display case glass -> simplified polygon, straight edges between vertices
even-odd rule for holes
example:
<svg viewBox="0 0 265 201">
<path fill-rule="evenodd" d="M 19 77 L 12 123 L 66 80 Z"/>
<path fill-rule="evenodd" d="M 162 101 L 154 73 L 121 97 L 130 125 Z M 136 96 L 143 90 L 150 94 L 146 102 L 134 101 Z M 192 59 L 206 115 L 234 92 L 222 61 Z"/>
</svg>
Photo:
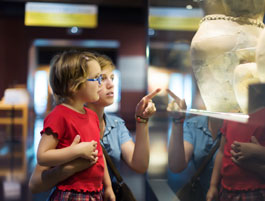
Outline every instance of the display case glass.
<svg viewBox="0 0 265 201">
<path fill-rule="evenodd" d="M 250 161 L 241 160 L 242 164 L 236 164 L 234 155 L 229 152 L 234 150 L 229 146 L 234 146 L 235 141 L 259 147 L 253 141 L 254 135 L 262 147 L 265 145 L 264 131 L 265 123 L 264 118 L 265 104 L 264 100 L 265 92 L 264 74 L 265 68 L 263 43 L 265 36 L 263 20 L 265 1 L 245 1 L 244 5 L 239 1 L 227 1 L 215 0 L 180 3 L 168 3 L 150 0 L 149 17 L 149 54 L 148 87 L 149 91 L 157 87 L 168 88 L 179 98 L 174 98 L 165 91 L 154 98 L 158 111 L 153 119 L 151 141 L 151 158 L 148 179 L 152 195 L 157 197 L 162 196 L 157 200 L 170 199 L 165 194 L 160 192 L 158 186 L 166 186 L 172 191 L 170 195 L 175 195 L 191 178 L 201 166 L 200 165 L 220 138 L 227 140 L 226 144 L 221 144 L 225 149 L 224 157 L 232 167 L 240 171 L 245 168 L 244 165 Z M 204 194 L 206 195 L 210 182 L 214 161 L 218 152 L 217 150 L 200 176 Z M 187 22 L 192 18 L 199 18 L 200 20 L 193 19 L 193 23 L 197 22 L 193 29 L 187 29 L 188 26 L 180 28 L 175 24 Z M 256 181 L 256 170 L 248 169 L 248 173 L 244 173 Z M 235 174 L 233 186 L 245 181 L 240 179 L 240 174 Z M 175 107 L 169 112 L 168 104 L 175 101 Z M 181 99 L 185 99 L 186 107 L 179 106 Z M 163 80 L 162 85 L 154 80 Z M 185 116 L 184 124 L 179 120 Z M 180 12 L 172 14 L 173 9 Z M 161 25 L 162 19 L 167 27 Z M 261 7 L 255 7 L 258 3 Z M 172 110 L 176 112 L 172 116 Z M 227 184 L 224 178 L 224 186 Z"/>
</svg>

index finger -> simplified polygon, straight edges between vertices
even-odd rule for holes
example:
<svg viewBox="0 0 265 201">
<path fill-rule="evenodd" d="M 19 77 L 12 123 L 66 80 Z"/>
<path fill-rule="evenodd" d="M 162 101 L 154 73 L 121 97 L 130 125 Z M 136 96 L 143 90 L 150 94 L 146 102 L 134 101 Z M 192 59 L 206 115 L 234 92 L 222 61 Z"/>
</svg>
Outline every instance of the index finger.
<svg viewBox="0 0 265 201">
<path fill-rule="evenodd" d="M 157 89 L 153 91 L 145 96 L 146 99 L 151 99 L 157 95 L 161 90 L 162 89 L 158 88 Z"/>
<path fill-rule="evenodd" d="M 166 89 L 166 90 L 168 93 L 175 101 L 179 102 L 182 100 L 180 98 L 173 93 L 170 89 Z"/>
</svg>

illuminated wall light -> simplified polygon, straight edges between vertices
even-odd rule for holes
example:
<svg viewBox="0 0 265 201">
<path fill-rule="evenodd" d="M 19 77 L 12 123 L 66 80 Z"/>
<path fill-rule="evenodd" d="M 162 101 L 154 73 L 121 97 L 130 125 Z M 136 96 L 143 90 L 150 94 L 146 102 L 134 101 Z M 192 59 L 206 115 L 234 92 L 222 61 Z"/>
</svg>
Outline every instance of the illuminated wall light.
<svg viewBox="0 0 265 201">
<path fill-rule="evenodd" d="M 42 115 L 46 112 L 48 95 L 48 76 L 46 71 L 42 70 L 38 71 L 37 70 L 35 74 L 34 93 L 34 110 L 37 115 Z"/>
<path fill-rule="evenodd" d="M 146 58 L 149 58 L 150 54 L 150 49 L 148 44 L 146 47 Z"/>
<path fill-rule="evenodd" d="M 25 22 L 24 22 L 26 26 L 35 26 L 58 27 L 70 27 L 77 26 L 87 28 L 96 28 L 98 24 L 98 6 L 94 5 L 76 4 L 63 3 L 27 2 L 25 5 Z"/>
<path fill-rule="evenodd" d="M 150 36 L 154 36 L 155 34 L 155 30 L 150 28 L 148 30 L 148 35 Z"/>
<path fill-rule="evenodd" d="M 121 97 L 121 78 L 120 71 L 116 69 L 112 72 L 114 73 L 114 78 L 113 82 L 114 86 L 114 100 L 113 104 L 107 107 L 105 107 L 104 111 L 106 112 L 113 113 L 118 112 L 119 108 L 120 101 Z"/>
<path fill-rule="evenodd" d="M 67 29 L 67 33 L 70 35 L 80 35 L 82 33 L 82 29 L 75 26 Z"/>
<path fill-rule="evenodd" d="M 71 33 L 75 34 L 76 33 L 78 32 L 78 27 L 72 27 L 71 29 Z"/>
<path fill-rule="evenodd" d="M 193 9 L 192 5 L 188 5 L 187 4 L 186 9 L 190 10 Z"/>
<path fill-rule="evenodd" d="M 190 5 L 186 5 L 186 7 L 184 8 L 161 7 L 150 7 L 149 9 L 149 13 L 148 22 L 149 28 L 151 28 L 155 30 L 176 30 L 174 31 L 180 30 L 191 31 L 195 31 L 198 29 L 199 23 L 204 14 L 201 8 L 194 8 Z"/>
</svg>

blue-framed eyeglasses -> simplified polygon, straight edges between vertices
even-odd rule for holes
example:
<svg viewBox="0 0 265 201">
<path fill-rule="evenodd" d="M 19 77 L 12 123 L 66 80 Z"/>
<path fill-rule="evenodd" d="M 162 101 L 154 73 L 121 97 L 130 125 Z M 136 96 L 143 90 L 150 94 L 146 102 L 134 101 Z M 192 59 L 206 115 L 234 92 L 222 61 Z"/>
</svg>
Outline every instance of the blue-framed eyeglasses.
<svg viewBox="0 0 265 201">
<path fill-rule="evenodd" d="M 97 78 L 86 79 L 88 80 L 86 81 L 98 81 L 99 85 L 101 84 L 102 80 L 102 75 L 101 75 Z"/>
</svg>

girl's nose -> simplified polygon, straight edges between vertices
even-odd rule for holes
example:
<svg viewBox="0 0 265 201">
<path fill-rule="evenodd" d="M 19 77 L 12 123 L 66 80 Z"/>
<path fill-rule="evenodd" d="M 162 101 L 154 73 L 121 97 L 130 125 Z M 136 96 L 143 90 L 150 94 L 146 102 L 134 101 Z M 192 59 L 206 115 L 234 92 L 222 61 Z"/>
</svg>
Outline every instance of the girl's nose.
<svg viewBox="0 0 265 201">
<path fill-rule="evenodd" d="M 113 80 L 112 79 L 108 79 L 107 84 L 108 87 L 110 88 L 114 86 Z"/>
</svg>

